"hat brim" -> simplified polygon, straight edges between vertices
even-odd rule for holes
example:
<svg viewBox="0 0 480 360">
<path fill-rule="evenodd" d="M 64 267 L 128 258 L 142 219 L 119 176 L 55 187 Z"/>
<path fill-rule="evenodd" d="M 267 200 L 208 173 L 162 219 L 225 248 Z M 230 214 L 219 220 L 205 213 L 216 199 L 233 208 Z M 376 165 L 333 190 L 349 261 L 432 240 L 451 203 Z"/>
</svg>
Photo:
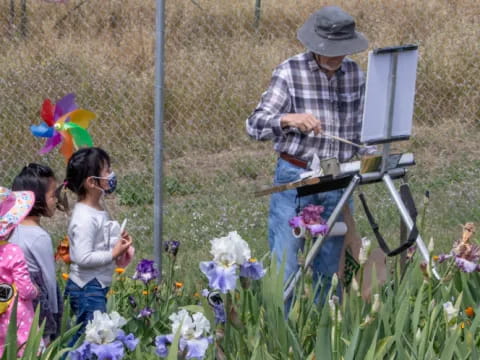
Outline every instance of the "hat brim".
<svg viewBox="0 0 480 360">
<path fill-rule="evenodd" d="M 0 238 L 2 238 L 9 234 L 29 213 L 33 206 L 35 202 L 35 196 L 33 192 L 29 191 L 12 191 L 12 193 L 15 198 L 15 202 L 11 208 L 1 217 L 0 232 Z"/>
<path fill-rule="evenodd" d="M 297 38 L 307 49 L 317 54 L 331 57 L 348 55 L 360 52 L 366 50 L 368 47 L 368 41 L 362 33 L 355 31 L 354 36 L 348 39 L 337 40 L 327 39 L 320 36 L 315 32 L 315 17 L 311 16 L 297 32 Z"/>
</svg>

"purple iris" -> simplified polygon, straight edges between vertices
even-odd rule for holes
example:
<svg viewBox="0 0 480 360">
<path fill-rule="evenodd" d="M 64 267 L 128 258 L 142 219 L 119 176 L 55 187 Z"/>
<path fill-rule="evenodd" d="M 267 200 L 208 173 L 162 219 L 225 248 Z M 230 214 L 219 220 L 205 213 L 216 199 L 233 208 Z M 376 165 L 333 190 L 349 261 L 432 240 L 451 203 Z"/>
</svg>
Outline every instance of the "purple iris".
<svg viewBox="0 0 480 360">
<path fill-rule="evenodd" d="M 87 342 L 84 342 L 81 346 L 74 350 L 69 352 L 69 359 L 74 360 L 91 360 L 95 359 L 104 360 L 119 360 L 123 358 L 124 354 L 124 349 L 122 343 L 119 341 L 115 341 L 107 344 L 95 344 Z"/>
<path fill-rule="evenodd" d="M 127 335 L 125 333 L 123 330 L 119 330 L 117 334 L 117 340 L 121 341 L 126 348 L 131 351 L 135 350 L 135 349 L 139 342 L 139 339 L 135 338 L 133 334 L 131 333 Z"/>
<path fill-rule="evenodd" d="M 201 262 L 200 267 L 201 271 L 206 275 L 209 281 L 209 286 L 213 289 L 219 290 L 223 293 L 227 293 L 230 289 L 231 290 L 235 289 L 238 276 L 236 272 L 237 267 L 238 266 L 234 265 L 227 267 L 221 265 L 217 265 L 213 260 L 208 262 Z"/>
<path fill-rule="evenodd" d="M 164 244 L 164 249 L 167 253 L 173 255 L 171 256 L 176 257 L 177 254 L 179 249 L 180 243 L 179 241 L 175 241 L 171 240 L 172 241 L 166 241 Z"/>
<path fill-rule="evenodd" d="M 119 360 L 123 358 L 124 354 L 124 345 L 129 351 L 134 351 L 139 342 L 139 340 L 135 338 L 133 334 L 126 335 L 122 330 L 119 330 L 115 341 L 105 344 L 96 344 L 85 341 L 81 346 L 74 350 L 69 352 L 69 358 L 73 360 L 91 360 L 95 359 L 102 360 Z"/>
<path fill-rule="evenodd" d="M 179 343 L 179 350 L 182 352 L 187 351 L 186 355 L 186 359 L 203 359 L 210 343 L 214 341 L 209 337 L 204 337 L 193 339 L 187 340 L 181 337 Z M 169 335 L 165 335 L 157 336 L 155 340 L 156 350 L 157 355 L 161 357 L 168 357 L 168 346 L 172 344 L 174 336 L 171 334 Z"/>
<path fill-rule="evenodd" d="M 119 360 L 123 358 L 124 354 L 124 348 L 122 342 L 117 340 L 107 344 L 96 344 L 90 343 L 90 347 L 92 354 L 96 355 L 96 359 L 101 360 Z"/>
<path fill-rule="evenodd" d="M 146 284 L 150 281 L 158 277 L 158 271 L 155 267 L 154 260 L 142 259 L 138 264 L 136 268 L 136 272 L 134 274 L 132 278 L 135 280 L 140 280 L 144 282 Z"/>
<path fill-rule="evenodd" d="M 167 346 L 171 345 L 173 341 L 173 335 L 160 335 L 162 336 L 157 336 L 155 340 L 156 350 L 157 355 L 161 357 L 167 357 L 168 355 L 168 350 Z"/>
<path fill-rule="evenodd" d="M 204 337 L 199 338 L 187 340 L 183 338 L 180 338 L 180 342 L 179 347 L 182 352 L 187 349 L 186 359 L 193 359 L 191 358 L 199 359 L 203 359 L 210 343 L 212 342 L 210 338 Z"/>
<path fill-rule="evenodd" d="M 256 261 L 248 261 L 246 262 L 240 266 L 240 277 L 244 277 L 249 278 L 254 280 L 258 280 L 260 279 L 265 275 L 266 271 L 263 267 L 262 264 Z"/>
<path fill-rule="evenodd" d="M 91 345 L 89 342 L 85 342 L 76 349 L 69 352 L 69 359 L 74 360 L 85 360 L 90 359 L 92 355 L 91 350 Z"/>
<path fill-rule="evenodd" d="M 143 309 L 139 312 L 138 318 L 147 318 L 151 316 L 153 314 L 154 310 L 148 307 L 147 307 Z"/>
<path fill-rule="evenodd" d="M 460 257 L 455 257 L 455 263 L 459 269 L 463 272 L 469 273 L 480 270 L 480 266 L 474 262 L 464 259 Z"/>
</svg>

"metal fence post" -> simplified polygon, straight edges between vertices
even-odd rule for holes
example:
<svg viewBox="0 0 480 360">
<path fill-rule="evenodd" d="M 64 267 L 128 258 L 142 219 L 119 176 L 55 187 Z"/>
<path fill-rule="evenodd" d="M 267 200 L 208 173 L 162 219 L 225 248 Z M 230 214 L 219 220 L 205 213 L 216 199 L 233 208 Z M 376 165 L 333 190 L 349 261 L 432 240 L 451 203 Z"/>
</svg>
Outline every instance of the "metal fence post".
<svg viewBox="0 0 480 360">
<path fill-rule="evenodd" d="M 162 214 L 163 206 L 162 181 L 163 177 L 163 162 L 162 158 L 163 152 L 163 128 L 164 106 L 164 95 L 163 91 L 164 81 L 164 13 L 165 7 L 164 0 L 157 0 L 156 5 L 156 40 L 155 63 L 155 95 L 154 118 L 154 127 L 155 131 L 154 142 L 154 240 L 154 259 L 159 271 L 158 281 L 162 280 L 162 232 L 163 218 Z"/>
</svg>

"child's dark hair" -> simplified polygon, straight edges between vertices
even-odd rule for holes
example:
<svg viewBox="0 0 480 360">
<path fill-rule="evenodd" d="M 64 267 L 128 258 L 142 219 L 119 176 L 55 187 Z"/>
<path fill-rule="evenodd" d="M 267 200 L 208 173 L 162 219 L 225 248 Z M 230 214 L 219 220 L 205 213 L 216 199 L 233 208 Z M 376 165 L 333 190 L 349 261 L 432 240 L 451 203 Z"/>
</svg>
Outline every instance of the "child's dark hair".
<svg viewBox="0 0 480 360">
<path fill-rule="evenodd" d="M 29 216 L 44 216 L 48 215 L 48 209 L 45 196 L 51 179 L 55 180 L 55 176 L 53 171 L 50 167 L 34 163 L 30 163 L 22 169 L 20 173 L 15 178 L 12 185 L 12 191 L 32 191 L 35 195 L 35 201 L 34 205 L 29 213 Z"/>
<path fill-rule="evenodd" d="M 86 194 L 85 181 L 88 177 L 94 176 L 99 177 L 102 170 L 105 166 L 110 167 L 110 157 L 103 149 L 96 147 L 91 147 L 89 148 L 83 148 L 74 153 L 71 157 L 68 162 L 65 181 L 64 185 L 73 192 L 79 196 L 79 198 L 83 198 Z"/>
</svg>

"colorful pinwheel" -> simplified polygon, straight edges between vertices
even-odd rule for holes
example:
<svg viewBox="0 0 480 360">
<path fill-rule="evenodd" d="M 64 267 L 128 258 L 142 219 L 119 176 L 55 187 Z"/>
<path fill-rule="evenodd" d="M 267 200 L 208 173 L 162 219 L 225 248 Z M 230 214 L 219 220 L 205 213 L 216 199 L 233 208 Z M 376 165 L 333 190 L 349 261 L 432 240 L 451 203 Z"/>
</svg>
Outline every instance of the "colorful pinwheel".
<svg viewBox="0 0 480 360">
<path fill-rule="evenodd" d="M 40 114 L 44 122 L 39 125 L 33 125 L 29 128 L 34 136 L 39 137 L 47 138 L 45 145 L 38 153 L 45 154 L 49 152 L 61 143 L 60 151 L 67 161 L 73 153 L 74 149 L 93 146 L 93 142 L 86 129 L 89 125 L 90 121 L 96 118 L 95 113 L 82 109 L 78 109 L 75 103 L 75 94 L 67 94 L 53 106 L 49 99 L 44 100 Z"/>
</svg>

